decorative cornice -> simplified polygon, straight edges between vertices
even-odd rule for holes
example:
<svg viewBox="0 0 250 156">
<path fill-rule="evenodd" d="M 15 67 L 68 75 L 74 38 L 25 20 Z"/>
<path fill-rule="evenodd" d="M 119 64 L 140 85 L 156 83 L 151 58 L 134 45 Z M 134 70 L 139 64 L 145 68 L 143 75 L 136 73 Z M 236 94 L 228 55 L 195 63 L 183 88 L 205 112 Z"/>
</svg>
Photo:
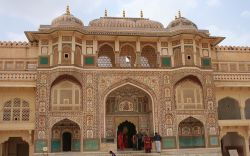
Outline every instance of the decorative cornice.
<svg viewBox="0 0 250 156">
<path fill-rule="evenodd" d="M 245 46 L 247 47 L 241 46 L 216 46 L 215 49 L 217 51 L 223 51 L 238 52 L 250 52 L 250 47 Z"/>
<path fill-rule="evenodd" d="M 239 81 L 237 82 L 246 81 L 250 81 L 250 73 L 214 73 L 213 78 L 214 76 L 214 81 Z"/>
</svg>

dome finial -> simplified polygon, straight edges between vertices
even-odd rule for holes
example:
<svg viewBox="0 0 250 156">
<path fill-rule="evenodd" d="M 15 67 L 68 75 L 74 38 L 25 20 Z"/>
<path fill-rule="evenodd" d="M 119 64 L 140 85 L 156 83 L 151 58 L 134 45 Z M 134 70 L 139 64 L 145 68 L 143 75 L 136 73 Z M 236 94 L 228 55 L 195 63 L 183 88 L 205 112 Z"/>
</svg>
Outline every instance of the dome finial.
<svg viewBox="0 0 250 156">
<path fill-rule="evenodd" d="M 125 10 L 123 10 L 123 17 L 125 17 Z"/>
<path fill-rule="evenodd" d="M 67 5 L 66 12 L 67 15 L 70 15 L 70 12 L 69 5 Z"/>
<path fill-rule="evenodd" d="M 105 13 L 104 16 L 107 17 L 107 9 L 105 9 Z"/>
<path fill-rule="evenodd" d="M 140 16 L 142 19 L 143 17 L 143 11 L 141 9 Z"/>
<path fill-rule="evenodd" d="M 179 9 L 178 14 L 178 18 L 181 18 L 181 11 Z"/>
</svg>

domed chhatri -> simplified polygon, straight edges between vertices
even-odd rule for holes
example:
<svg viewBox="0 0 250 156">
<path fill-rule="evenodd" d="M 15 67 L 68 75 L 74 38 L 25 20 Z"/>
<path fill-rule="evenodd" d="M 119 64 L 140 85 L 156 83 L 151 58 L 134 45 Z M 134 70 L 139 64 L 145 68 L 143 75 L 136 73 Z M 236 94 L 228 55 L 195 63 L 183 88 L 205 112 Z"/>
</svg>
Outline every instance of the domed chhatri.
<svg viewBox="0 0 250 156">
<path fill-rule="evenodd" d="M 172 31 L 171 32 L 173 31 L 184 30 L 198 30 L 198 28 L 196 24 L 189 20 L 183 17 L 181 17 L 181 14 L 179 10 L 178 17 L 176 17 L 174 18 L 176 19 L 171 22 L 170 23 L 167 27 L 168 31 Z"/>
<path fill-rule="evenodd" d="M 53 20 L 51 25 L 53 26 L 51 27 L 82 27 L 84 26 L 82 21 L 79 19 L 73 16 L 70 12 L 69 6 L 67 6 L 66 13 L 58 17 Z"/>
<path fill-rule="evenodd" d="M 164 26 L 159 22 L 147 19 L 148 18 L 143 18 L 143 14 L 141 11 L 141 18 L 133 18 L 125 17 L 125 11 L 123 11 L 123 17 L 109 17 L 107 16 L 107 12 L 105 9 L 105 16 L 98 19 L 97 19 L 90 21 L 89 26 L 92 27 L 104 27 L 109 28 L 107 27 L 114 28 L 131 28 L 148 29 L 164 29 Z"/>
<path fill-rule="evenodd" d="M 162 29 L 164 28 L 162 24 L 158 22 L 143 18 L 129 18 L 111 17 L 101 17 L 101 18 L 93 20 L 89 23 L 89 26 L 92 27 L 102 27 L 119 28 L 141 28 L 148 29 L 146 28 Z"/>
</svg>

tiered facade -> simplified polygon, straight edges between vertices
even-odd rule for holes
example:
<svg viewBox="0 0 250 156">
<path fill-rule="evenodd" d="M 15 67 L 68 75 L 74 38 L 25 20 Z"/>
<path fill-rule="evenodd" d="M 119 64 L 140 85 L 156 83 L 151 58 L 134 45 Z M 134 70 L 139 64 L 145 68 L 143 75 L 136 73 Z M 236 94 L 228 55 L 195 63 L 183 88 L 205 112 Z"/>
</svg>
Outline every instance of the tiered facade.
<svg viewBox="0 0 250 156">
<path fill-rule="evenodd" d="M 88 26 L 84 26 L 82 21 L 71 14 L 68 8 L 66 13 L 52 21 L 52 25 L 41 25 L 39 31 L 25 33 L 30 43 L 0 42 L 0 151 L 1 156 L 17 155 L 18 152 L 28 156 L 37 153 L 52 153 L 68 151 L 75 152 L 106 152 L 110 150 L 117 151 L 117 131 L 126 129 L 130 135 L 139 131 L 152 135 L 157 131 L 162 137 L 162 144 L 163 152 L 179 155 L 186 153 L 194 153 L 214 155 L 226 155 L 230 149 L 237 150 L 241 155 L 249 156 L 250 99 L 250 60 L 250 48 L 244 47 L 223 47 L 217 45 L 225 38 L 211 36 L 207 30 L 200 30 L 194 23 L 180 15 L 165 28 L 161 23 L 144 18 L 127 18 L 124 13 L 123 17 L 108 17 L 106 12 L 104 17 L 91 21 Z"/>
</svg>

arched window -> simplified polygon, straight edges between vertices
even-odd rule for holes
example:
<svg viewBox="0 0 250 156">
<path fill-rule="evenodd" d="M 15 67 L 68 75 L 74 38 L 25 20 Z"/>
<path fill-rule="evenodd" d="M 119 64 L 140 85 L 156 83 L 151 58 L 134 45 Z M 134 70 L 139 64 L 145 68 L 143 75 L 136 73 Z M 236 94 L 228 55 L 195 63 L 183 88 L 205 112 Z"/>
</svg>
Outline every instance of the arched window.
<svg viewBox="0 0 250 156">
<path fill-rule="evenodd" d="M 141 57 L 141 66 L 144 67 L 149 67 L 153 68 L 156 67 L 157 63 L 157 56 L 154 48 L 150 46 L 146 46 L 142 48 Z"/>
<path fill-rule="evenodd" d="M 228 98 L 221 99 L 218 103 L 218 116 L 219 120 L 228 120 L 241 119 L 240 109 L 239 106 L 238 101 L 235 100 L 235 99 L 227 97 Z"/>
<path fill-rule="evenodd" d="M 51 97 L 52 109 L 53 110 L 79 110 L 80 108 L 80 86 L 70 81 L 65 80 L 65 81 L 60 82 L 52 87 Z"/>
<path fill-rule="evenodd" d="M 3 121 L 29 121 L 30 112 L 29 103 L 26 101 L 19 98 L 15 98 L 13 99 L 8 101 L 4 103 L 3 110 Z"/>
<path fill-rule="evenodd" d="M 126 45 L 122 47 L 120 53 L 120 67 L 134 67 L 135 65 L 136 56 L 135 51 L 133 47 L 129 45 Z"/>
<path fill-rule="evenodd" d="M 202 98 L 203 100 L 202 88 L 200 84 L 190 79 L 185 79 L 178 83 L 176 87 L 176 96 L 175 94 L 176 105 L 177 109 L 202 109 L 204 108 Z"/>
<path fill-rule="evenodd" d="M 105 67 L 107 68 L 116 66 L 115 65 L 115 55 L 113 49 L 110 45 L 104 44 L 106 45 L 101 46 L 98 53 L 98 60 L 97 58 L 98 67 Z"/>
</svg>

